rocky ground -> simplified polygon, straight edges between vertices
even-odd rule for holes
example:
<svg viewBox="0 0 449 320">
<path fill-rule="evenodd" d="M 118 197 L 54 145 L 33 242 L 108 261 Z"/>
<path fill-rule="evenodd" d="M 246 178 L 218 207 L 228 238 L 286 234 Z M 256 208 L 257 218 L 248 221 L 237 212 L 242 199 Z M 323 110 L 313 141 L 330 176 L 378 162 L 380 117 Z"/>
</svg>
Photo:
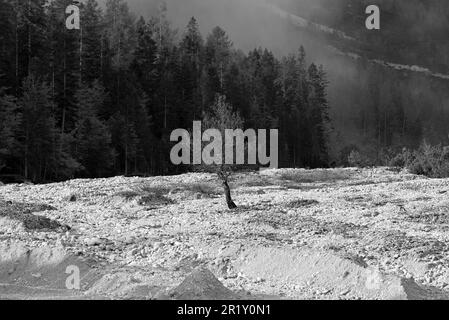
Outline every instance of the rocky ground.
<svg viewBox="0 0 449 320">
<path fill-rule="evenodd" d="M 97 299 L 196 299 L 200 298 L 271 299 L 448 299 L 449 292 L 449 180 L 433 180 L 385 168 L 372 169 L 298 170 L 272 170 L 235 176 L 232 185 L 233 198 L 240 208 L 228 211 L 214 176 L 206 174 L 189 174 L 171 177 L 93 179 L 43 185 L 0 185 L 0 298 Z M 66 267 L 74 265 L 80 269 L 81 290 L 66 290 Z"/>
</svg>

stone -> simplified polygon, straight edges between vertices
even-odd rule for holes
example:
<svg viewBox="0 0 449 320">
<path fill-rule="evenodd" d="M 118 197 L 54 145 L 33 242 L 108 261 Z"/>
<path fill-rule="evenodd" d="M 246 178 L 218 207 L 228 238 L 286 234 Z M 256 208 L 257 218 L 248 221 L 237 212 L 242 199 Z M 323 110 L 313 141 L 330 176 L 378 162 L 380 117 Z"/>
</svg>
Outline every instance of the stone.
<svg viewBox="0 0 449 320">
<path fill-rule="evenodd" d="M 155 242 L 154 245 L 154 249 L 158 249 L 162 247 L 163 245 L 163 243 L 159 242 Z"/>
<path fill-rule="evenodd" d="M 124 243 L 129 245 L 134 243 L 135 241 L 133 237 L 129 236 L 128 236 L 124 238 L 123 241 Z"/>
<path fill-rule="evenodd" d="M 427 262 L 422 262 L 415 260 L 411 259 L 407 259 L 409 260 L 404 261 L 404 266 L 406 270 L 416 278 L 420 278 L 424 277 L 431 268 L 431 264 Z"/>
<path fill-rule="evenodd" d="M 96 238 L 96 237 L 94 238 L 88 238 L 84 240 L 84 243 L 89 246 L 100 246 L 98 245 L 102 244 L 102 240 L 100 238 Z"/>
<path fill-rule="evenodd" d="M 348 289 L 346 290 L 342 290 L 344 291 L 340 292 L 340 295 L 344 296 L 350 293 L 350 290 Z"/>
</svg>

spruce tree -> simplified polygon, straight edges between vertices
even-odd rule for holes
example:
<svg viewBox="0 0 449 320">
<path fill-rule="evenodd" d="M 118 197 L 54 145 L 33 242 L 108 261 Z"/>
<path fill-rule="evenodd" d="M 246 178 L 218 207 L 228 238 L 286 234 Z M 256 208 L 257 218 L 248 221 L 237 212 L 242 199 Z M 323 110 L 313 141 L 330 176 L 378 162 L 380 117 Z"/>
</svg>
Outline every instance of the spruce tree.
<svg viewBox="0 0 449 320">
<path fill-rule="evenodd" d="M 230 65 L 232 55 L 231 54 L 232 47 L 233 45 L 225 31 L 217 26 L 212 31 L 207 38 L 205 49 L 205 61 L 206 67 L 204 71 L 205 91 L 204 93 L 207 104 L 211 104 L 215 98 L 216 93 L 224 94 L 225 90 L 225 75 Z"/>
<path fill-rule="evenodd" d="M 21 152 L 22 156 L 24 177 L 33 181 L 39 182 L 49 179 L 56 179 L 71 178 L 80 165 L 73 159 L 67 149 L 56 150 L 56 141 L 67 137 L 60 137 L 57 131 L 52 113 L 51 89 L 47 84 L 40 80 L 36 76 L 32 75 L 24 79 L 22 90 L 23 93 L 18 104 L 21 117 L 22 118 L 19 137 L 22 148 Z"/>
<path fill-rule="evenodd" d="M 328 144 L 327 125 L 329 121 L 328 110 L 328 104 L 326 94 L 326 89 L 327 83 L 326 76 L 322 67 L 318 67 L 314 64 L 311 64 L 308 71 L 309 83 L 309 95 L 308 99 L 310 111 L 309 123 L 311 135 L 311 142 L 312 151 L 310 155 L 310 165 L 314 167 L 323 166 L 327 166 L 328 162 Z"/>
<path fill-rule="evenodd" d="M 78 90 L 76 95 L 77 105 L 76 121 L 74 131 L 75 145 L 74 149 L 75 158 L 83 167 L 83 175 L 91 177 L 100 177 L 107 173 L 113 162 L 113 151 L 111 145 L 111 138 L 106 125 L 98 118 L 98 112 L 102 107 L 105 101 L 106 95 L 103 87 L 96 80 L 91 87 L 84 86 Z"/>
<path fill-rule="evenodd" d="M 103 42 L 102 35 L 103 37 L 102 12 L 96 0 L 89 0 L 81 7 L 82 25 L 82 37 L 80 40 L 80 50 L 81 78 L 84 83 L 89 84 L 98 79 L 98 80 L 102 78 L 102 66 Z"/>
<path fill-rule="evenodd" d="M 0 88 L 0 173 L 4 168 L 14 170 L 19 168 L 15 167 L 13 159 L 19 155 L 19 150 L 20 146 L 17 140 L 17 133 L 20 123 L 20 116 L 18 113 L 18 107 L 15 98 L 12 96 L 4 94 L 5 90 L 4 88 Z"/>
<path fill-rule="evenodd" d="M 187 29 L 180 44 L 181 58 L 181 69 L 180 76 L 182 95 L 182 99 L 184 102 L 184 108 L 192 111 L 188 115 L 189 118 L 194 119 L 200 118 L 204 108 L 201 93 L 200 81 L 204 62 L 203 60 L 204 44 L 196 19 L 192 17 L 187 26 Z"/>
</svg>

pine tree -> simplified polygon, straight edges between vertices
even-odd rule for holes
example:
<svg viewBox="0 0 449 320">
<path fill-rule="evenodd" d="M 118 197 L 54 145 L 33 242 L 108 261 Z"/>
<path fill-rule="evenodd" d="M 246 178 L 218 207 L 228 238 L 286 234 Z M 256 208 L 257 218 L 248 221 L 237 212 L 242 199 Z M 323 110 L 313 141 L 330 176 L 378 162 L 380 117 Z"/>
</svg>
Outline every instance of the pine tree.
<svg viewBox="0 0 449 320">
<path fill-rule="evenodd" d="M 280 90 L 277 84 L 277 79 L 279 72 L 278 64 L 273 54 L 267 50 L 263 50 L 260 48 L 250 52 L 245 60 L 245 68 L 240 68 L 245 70 L 247 79 L 249 77 L 249 89 L 246 94 L 250 96 L 250 109 L 251 118 L 254 120 L 253 127 L 268 128 L 273 128 L 277 126 L 279 113 L 277 109 L 278 99 L 280 94 Z"/>
<path fill-rule="evenodd" d="M 134 18 L 130 13 L 127 3 L 123 0 L 107 0 L 106 5 L 106 10 L 104 18 L 104 22 L 105 38 L 107 45 L 106 49 L 108 58 L 107 64 L 111 67 L 112 71 L 109 79 L 104 79 L 109 89 L 113 95 L 113 98 L 117 108 L 120 107 L 124 84 L 122 83 L 126 77 L 125 74 L 133 59 L 133 51 L 136 39 L 135 26 Z"/>
<path fill-rule="evenodd" d="M 19 57 L 19 70 L 22 75 L 21 79 L 26 76 L 30 76 L 31 73 L 42 74 L 46 73 L 47 69 L 47 64 L 45 63 L 47 56 L 47 41 L 46 36 L 47 24 L 45 10 L 46 0 L 24 0 L 23 2 L 18 4 L 17 6 L 19 21 L 18 37 Z"/>
<path fill-rule="evenodd" d="M 153 35 L 153 39 L 157 45 L 157 49 L 156 64 L 159 77 L 159 84 L 155 93 L 154 110 L 153 114 L 155 123 L 160 121 L 161 125 L 157 136 L 164 136 L 163 139 L 167 139 L 170 129 L 174 125 L 169 122 L 173 119 L 172 115 L 176 114 L 176 109 L 179 105 L 178 96 L 179 88 L 176 80 L 179 74 L 179 57 L 178 50 L 175 39 L 177 34 L 177 30 L 172 28 L 171 24 L 167 18 L 167 8 L 165 2 L 161 2 L 158 11 L 157 16 L 152 18 L 149 23 Z"/>
<path fill-rule="evenodd" d="M 138 21 L 136 26 L 137 34 L 137 44 L 134 53 L 134 59 L 131 66 L 131 69 L 137 81 L 140 85 L 140 89 L 146 93 L 148 100 L 148 110 L 150 110 L 150 105 L 154 99 L 155 92 L 157 88 L 159 80 L 159 74 L 157 68 L 157 45 L 153 38 L 154 38 L 153 31 L 150 25 L 146 23 L 142 16 Z"/>
<path fill-rule="evenodd" d="M 223 94 L 225 91 L 225 76 L 231 61 L 231 50 L 233 45 L 225 31 L 219 27 L 215 27 L 207 38 L 205 49 L 205 64 L 206 62 L 205 76 L 207 77 L 206 90 L 205 94 L 207 103 L 211 103 L 217 93 Z"/>
<path fill-rule="evenodd" d="M 94 80 L 102 78 L 102 56 L 103 52 L 102 43 L 103 28 L 102 21 L 102 12 L 96 0 L 89 0 L 81 7 L 82 25 L 80 44 L 81 45 L 80 49 L 81 79 L 85 84 L 91 84 Z"/>
<path fill-rule="evenodd" d="M 22 120 L 20 130 L 20 140 L 22 147 L 23 170 L 25 178 L 34 181 L 44 181 L 48 179 L 66 178 L 70 178 L 77 169 L 79 165 L 70 155 L 65 148 L 60 152 L 56 152 L 55 140 L 59 138 L 57 133 L 54 119 L 51 112 L 53 104 L 51 100 L 50 88 L 47 84 L 37 79 L 33 74 L 24 80 L 22 90 L 23 94 L 18 103 Z"/>
<path fill-rule="evenodd" d="M 106 125 L 98 118 L 98 112 L 104 104 L 106 94 L 103 87 L 96 80 L 91 87 L 84 86 L 76 93 L 77 107 L 77 112 L 74 132 L 75 144 L 75 158 L 83 167 L 84 175 L 91 177 L 101 177 L 110 169 L 113 162 L 113 151 L 111 145 L 111 138 Z"/>
<path fill-rule="evenodd" d="M 108 121 L 111 132 L 113 145 L 117 153 L 116 169 L 124 171 L 127 176 L 131 170 L 130 161 L 135 160 L 137 152 L 138 141 L 135 130 L 133 116 L 135 109 L 139 107 L 139 93 L 136 89 L 135 78 L 129 71 L 134 60 L 134 50 L 136 47 L 138 37 L 136 30 L 135 19 L 129 11 L 127 3 L 123 0 L 108 0 L 106 3 L 106 10 L 104 19 L 105 27 L 105 38 L 107 43 L 106 54 L 106 58 L 109 71 L 104 80 L 105 86 L 110 93 L 113 105 L 108 112 L 112 116 Z"/>
<path fill-rule="evenodd" d="M 5 86 L 4 91 L 8 87 L 13 89 L 11 93 L 16 93 L 15 65 L 12 61 L 15 61 L 15 51 L 16 47 L 15 42 L 16 32 L 15 19 L 16 15 L 13 4 L 11 0 L 0 0 L 0 69 L 2 73 L 0 77 L 0 88 Z"/>
<path fill-rule="evenodd" d="M 326 76 L 322 67 L 318 68 L 315 64 L 311 64 L 308 71 L 309 81 L 309 95 L 308 99 L 310 106 L 310 120 L 309 124 L 311 127 L 311 143 L 312 151 L 310 155 L 310 165 L 314 167 L 322 166 L 326 166 L 328 163 L 327 141 L 328 143 L 327 129 L 327 125 L 329 121 L 328 108 L 328 104 L 326 94 L 326 89 L 327 83 Z"/>
<path fill-rule="evenodd" d="M 115 172 L 122 172 L 126 175 L 128 175 L 132 166 L 129 165 L 131 159 L 135 159 L 138 149 L 138 138 L 133 123 L 125 116 L 118 112 L 111 117 L 108 121 L 109 132 L 111 133 L 111 140 L 114 148 L 117 153 L 117 157 L 115 159 Z"/>
<path fill-rule="evenodd" d="M 45 0 L 1 0 L 0 5 L 0 69 L 4 74 L 3 83 L 0 82 L 0 86 L 7 86 L 10 93 L 19 94 L 22 79 L 32 73 L 44 74 L 48 71 L 47 56 L 47 41 L 46 37 L 47 21 L 45 11 Z"/>
<path fill-rule="evenodd" d="M 185 108 L 192 111 L 190 117 L 193 119 L 198 119 L 201 115 L 203 111 L 203 106 L 201 94 L 201 88 L 200 84 L 202 71 L 204 62 L 203 61 L 204 42 L 200 33 L 198 24 L 195 18 L 193 16 L 187 25 L 187 29 L 180 44 L 181 58 L 181 80 L 182 100 L 185 101 Z"/>
<path fill-rule="evenodd" d="M 275 83 L 279 86 L 282 99 L 282 105 L 280 109 L 280 119 L 279 123 L 280 127 L 280 140 L 285 142 L 283 146 L 283 153 L 288 157 L 287 164 L 294 167 L 305 166 L 304 161 L 301 156 L 307 152 L 303 149 L 307 134 L 304 127 L 307 122 L 305 115 L 305 104 L 304 83 L 306 79 L 302 65 L 302 61 L 298 59 L 296 55 L 291 55 L 282 59 L 280 74 Z M 301 137 L 296 133 L 301 132 Z"/>
<path fill-rule="evenodd" d="M 18 113 L 18 107 L 15 98 L 9 95 L 4 95 L 5 88 L 0 88 L 0 173 L 5 168 L 12 165 L 14 157 L 18 156 L 20 146 L 17 140 L 17 133 L 20 123 L 20 116 Z M 12 169 L 18 169 L 13 167 Z"/>
<path fill-rule="evenodd" d="M 80 85 L 81 81 L 80 55 L 81 51 L 81 34 L 80 30 L 68 30 L 65 26 L 66 15 L 65 11 L 67 6 L 73 3 L 71 0 L 52 0 L 48 8 L 49 23 L 48 37 L 50 40 L 50 68 L 51 96 L 55 105 L 54 118 L 59 129 L 57 157 L 64 157 L 64 153 L 70 148 L 68 144 L 70 139 L 68 134 L 73 128 L 75 117 L 75 95 Z"/>
<path fill-rule="evenodd" d="M 127 4 L 124 0 L 107 0 L 106 5 L 106 10 L 104 18 L 104 25 L 112 60 L 112 66 L 117 72 L 125 70 L 129 66 L 132 61 L 132 54 L 136 39 L 134 18 L 129 11 L 129 8 Z"/>
</svg>

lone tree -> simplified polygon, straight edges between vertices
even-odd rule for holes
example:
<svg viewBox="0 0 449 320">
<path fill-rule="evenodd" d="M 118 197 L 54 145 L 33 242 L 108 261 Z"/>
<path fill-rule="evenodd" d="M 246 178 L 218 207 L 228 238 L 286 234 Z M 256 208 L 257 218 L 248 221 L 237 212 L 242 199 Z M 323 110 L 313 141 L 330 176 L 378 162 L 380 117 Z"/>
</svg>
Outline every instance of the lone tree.
<svg viewBox="0 0 449 320">
<path fill-rule="evenodd" d="M 226 97 L 222 95 L 217 95 L 214 103 L 206 113 L 203 118 L 203 126 L 204 130 L 213 129 L 220 131 L 221 137 L 225 137 L 225 130 L 230 129 L 234 130 L 243 128 L 243 121 L 239 114 L 233 111 L 233 106 L 226 102 Z M 209 165 L 203 164 L 202 167 L 203 171 L 212 172 L 216 174 L 223 187 L 223 190 L 226 198 L 226 202 L 229 209 L 235 209 L 237 206 L 232 199 L 229 183 L 229 179 L 237 167 L 234 165 L 225 164 L 225 156 L 223 151 L 221 157 L 222 159 L 221 164 L 215 164 Z M 221 150 L 225 150 L 225 142 L 222 138 L 222 146 Z"/>
</svg>

